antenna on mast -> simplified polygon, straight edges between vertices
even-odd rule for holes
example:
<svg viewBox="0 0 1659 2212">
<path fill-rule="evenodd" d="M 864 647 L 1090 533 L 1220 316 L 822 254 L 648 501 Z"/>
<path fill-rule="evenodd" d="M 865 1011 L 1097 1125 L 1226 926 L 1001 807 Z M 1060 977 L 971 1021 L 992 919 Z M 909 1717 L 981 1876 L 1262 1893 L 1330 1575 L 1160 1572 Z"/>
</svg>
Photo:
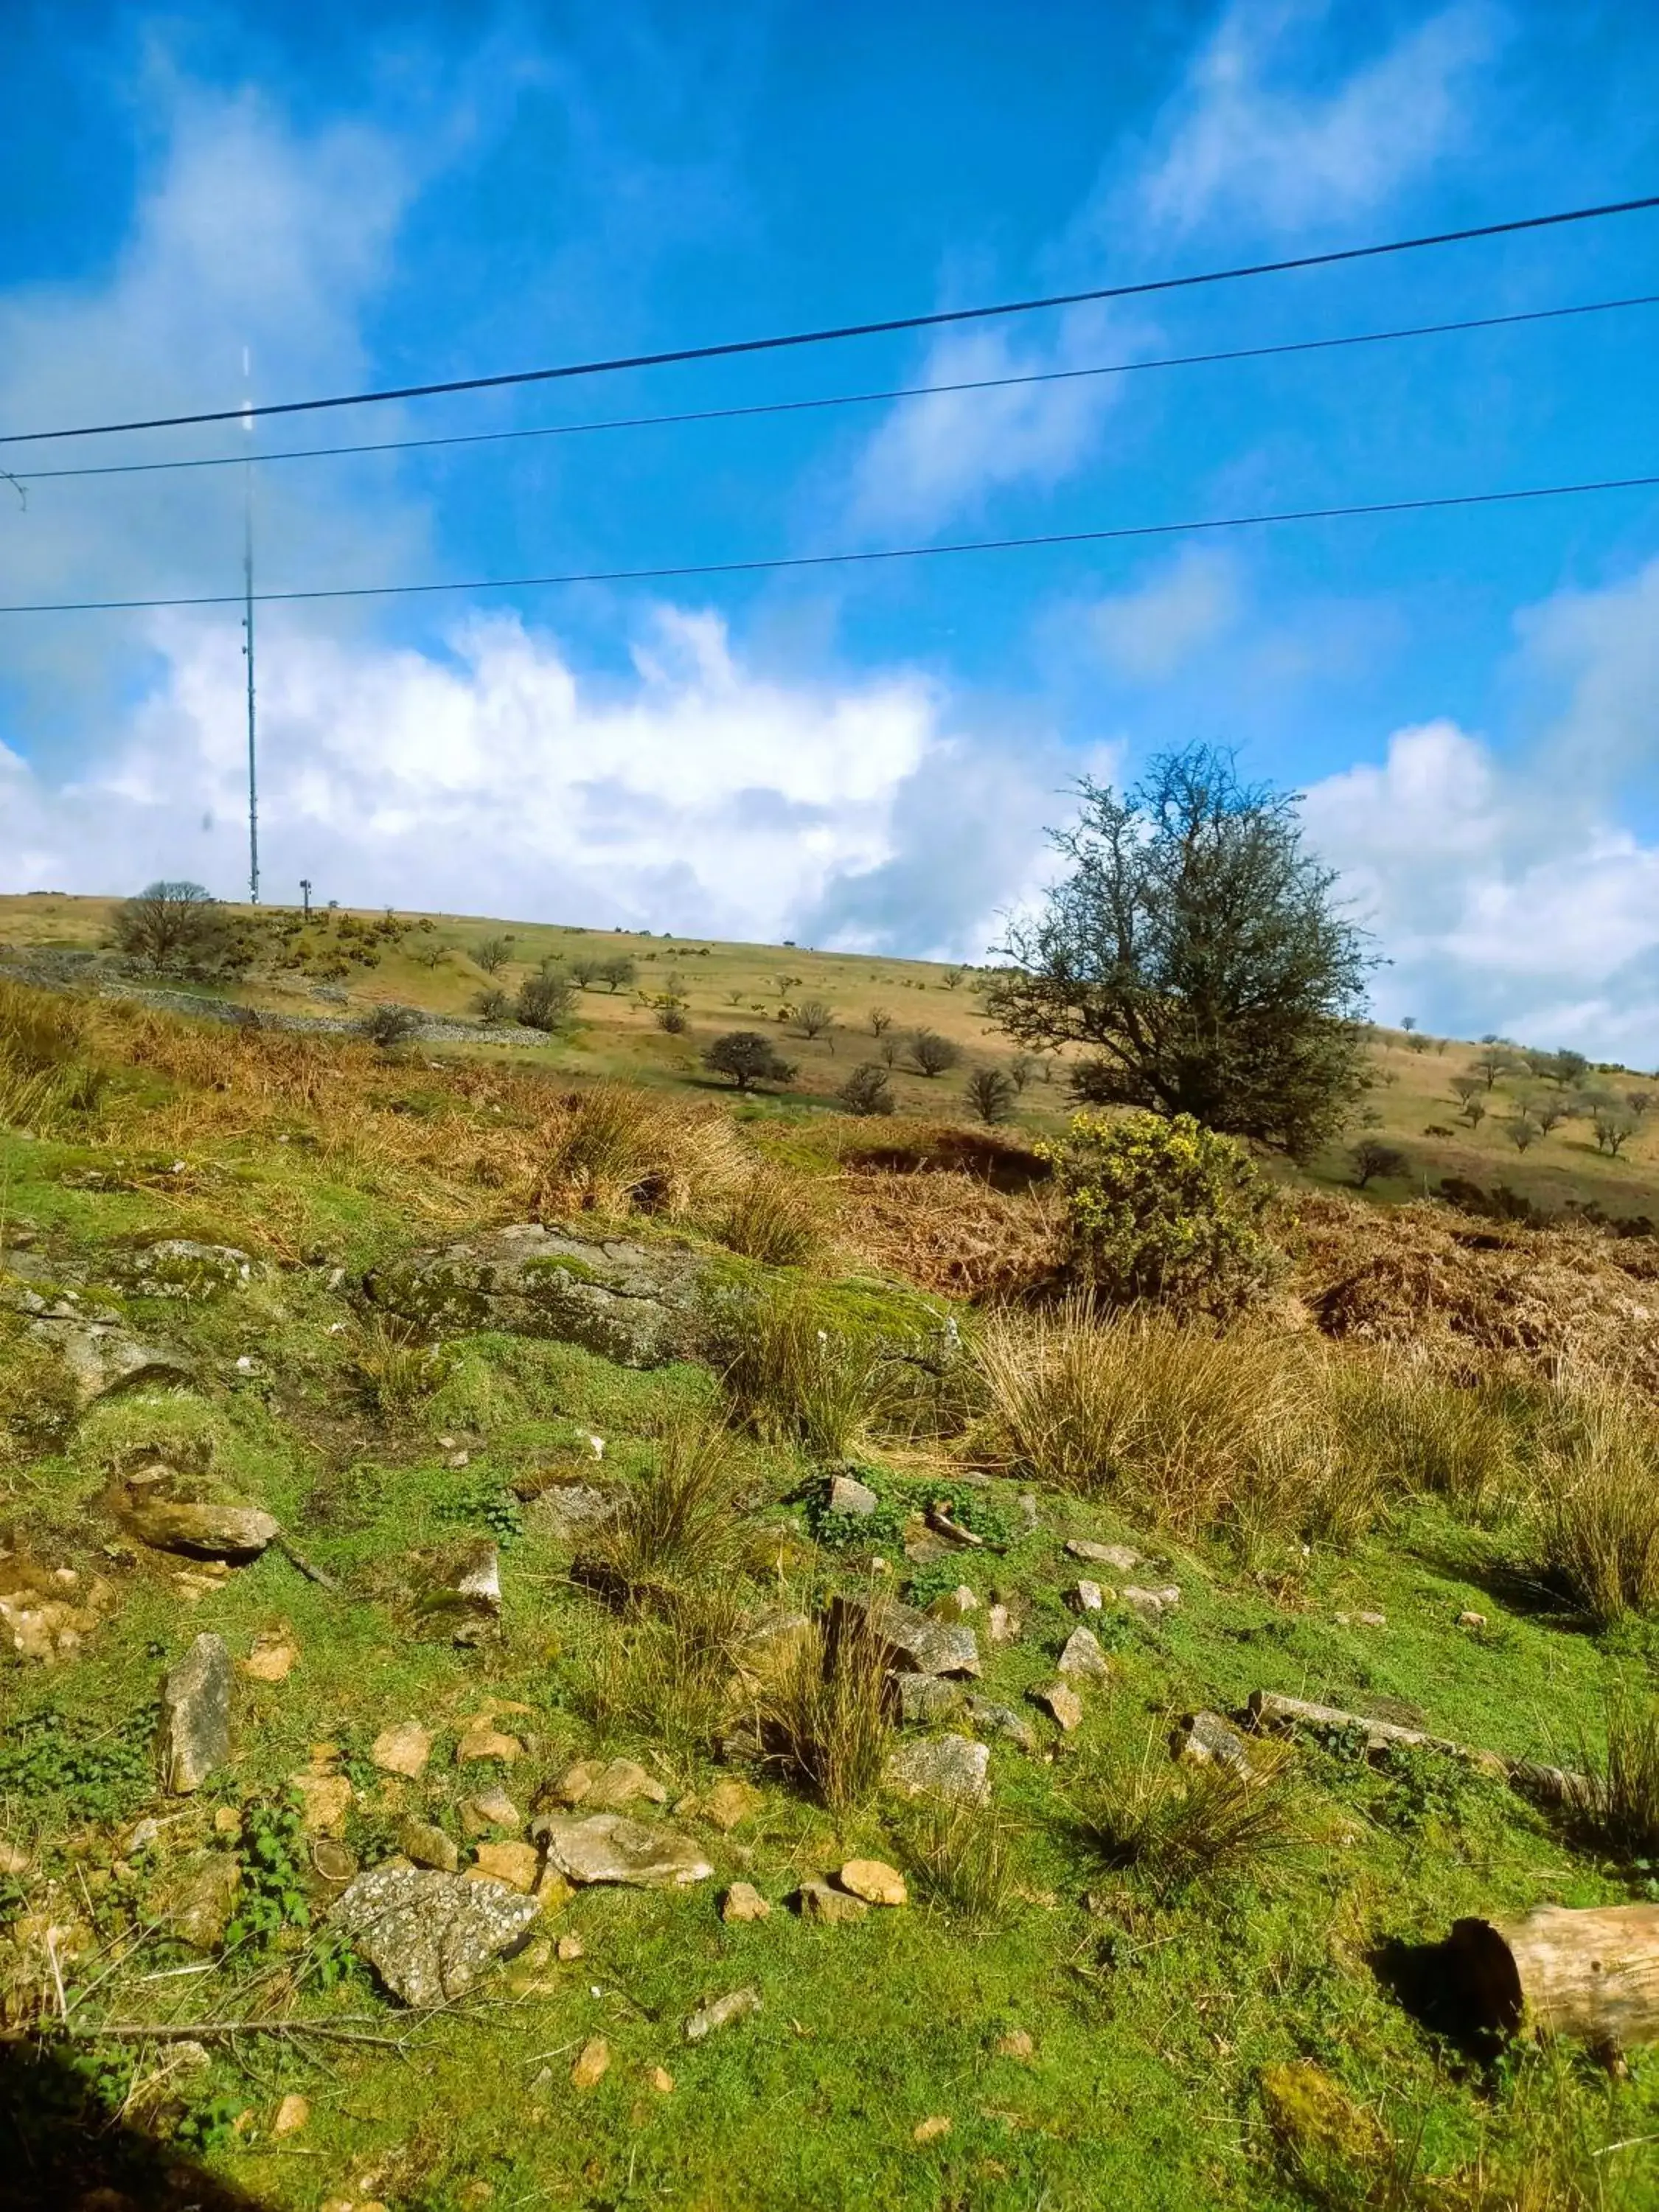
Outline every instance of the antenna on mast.
<svg viewBox="0 0 1659 2212">
<path fill-rule="evenodd" d="M 252 410 L 250 350 L 243 348 L 245 395 L 243 405 L 244 428 L 251 443 L 245 465 L 244 539 L 245 607 L 244 611 L 248 784 L 249 892 L 251 904 L 259 902 L 259 876 L 258 823 L 253 568 L 252 441 L 254 426 Z"/>
</svg>

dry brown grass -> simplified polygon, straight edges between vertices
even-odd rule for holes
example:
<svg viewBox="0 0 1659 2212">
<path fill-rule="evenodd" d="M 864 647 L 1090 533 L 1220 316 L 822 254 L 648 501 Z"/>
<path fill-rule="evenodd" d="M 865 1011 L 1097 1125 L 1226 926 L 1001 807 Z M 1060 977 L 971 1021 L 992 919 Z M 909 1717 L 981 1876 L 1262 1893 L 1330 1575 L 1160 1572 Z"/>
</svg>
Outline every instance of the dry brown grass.
<svg viewBox="0 0 1659 2212">
<path fill-rule="evenodd" d="M 817 1181 L 769 1162 L 758 1161 L 713 1225 L 721 1242 L 739 1255 L 771 1266 L 803 1267 L 810 1265 L 823 1249 L 826 1235 L 825 1208 Z"/>
<path fill-rule="evenodd" d="M 752 1170 L 728 1114 L 717 1105 L 687 1101 L 617 1083 L 605 1083 L 562 1098 L 537 1133 L 536 1176 L 532 1196 L 535 1212 L 548 1218 L 589 1211 L 611 1219 L 641 1212 L 674 1220 L 716 1212 L 738 1197 Z"/>
<path fill-rule="evenodd" d="M 1607 1388 L 1579 1388 L 1561 1393 L 1544 1425 L 1539 1455 L 1537 1506 L 1540 1546 L 1544 1561 L 1577 1604 L 1601 1626 L 1628 1614 L 1659 1612 L 1659 1425 L 1651 1412 Z"/>
<path fill-rule="evenodd" d="M 884 1649 L 858 1613 L 849 1610 L 831 1635 L 817 1625 L 799 1638 L 788 1658 L 759 1691 L 757 1716 L 763 1741 L 774 1757 L 811 1790 L 832 1813 L 843 1814 L 866 1801 L 876 1788 L 894 1735 L 886 1705 Z"/>
</svg>

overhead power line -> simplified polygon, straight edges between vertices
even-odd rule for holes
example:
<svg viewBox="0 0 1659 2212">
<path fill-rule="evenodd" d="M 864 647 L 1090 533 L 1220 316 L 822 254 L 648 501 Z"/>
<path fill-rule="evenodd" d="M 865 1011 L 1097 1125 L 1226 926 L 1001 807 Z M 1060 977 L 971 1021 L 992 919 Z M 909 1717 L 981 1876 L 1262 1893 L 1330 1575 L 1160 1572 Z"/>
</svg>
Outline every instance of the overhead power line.
<svg viewBox="0 0 1659 2212">
<path fill-rule="evenodd" d="M 963 308 L 945 310 L 492 374 L 421 383 L 288 402 L 0 434 L 0 444 L 15 444 L 294 414 L 490 389 L 768 352 L 1026 314 L 1049 309 L 1156 295 L 1249 278 L 1362 261 L 1430 248 L 1534 231 L 1659 208 L 1657 194 L 1316 253 Z"/>
<path fill-rule="evenodd" d="M 318 447 L 21 471 L 15 480 L 24 485 L 68 479 L 246 466 L 250 462 L 260 464 L 565 437 L 653 427 L 675 427 L 1137 374 L 1141 372 L 1273 358 L 1558 320 L 1659 304 L 1659 292 L 1559 307 L 1322 337 L 1000 376 L 878 389 L 708 409 Z"/>
<path fill-rule="evenodd" d="M 1037 535 L 778 556 L 507 577 L 284 590 L 255 594 L 256 604 L 283 604 L 698 579 L 869 564 L 951 556 L 1054 548 L 1237 530 L 1266 526 L 1366 518 L 1502 505 L 1659 486 L 1659 474 L 1516 489 L 1109 527 Z M 244 604 L 242 592 L 64 602 L 0 604 L 0 615 L 191 609 Z"/>
</svg>

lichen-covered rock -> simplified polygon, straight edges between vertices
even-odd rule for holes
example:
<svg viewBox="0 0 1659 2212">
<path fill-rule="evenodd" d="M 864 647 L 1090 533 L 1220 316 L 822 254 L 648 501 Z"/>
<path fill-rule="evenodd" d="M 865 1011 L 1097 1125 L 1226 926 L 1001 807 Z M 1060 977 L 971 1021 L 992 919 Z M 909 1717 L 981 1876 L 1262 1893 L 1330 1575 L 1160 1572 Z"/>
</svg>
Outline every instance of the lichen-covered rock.
<svg viewBox="0 0 1659 2212">
<path fill-rule="evenodd" d="M 157 1908 L 169 1934 L 197 1951 L 215 1952 L 222 1942 L 241 1882 L 241 1863 L 232 1852 L 212 1850 L 203 1853 L 174 1871 L 162 1896 L 152 1901 L 152 1911 Z"/>
<path fill-rule="evenodd" d="M 1105 1682 L 1111 1678 L 1111 1664 L 1091 1630 L 1080 1626 L 1072 1633 L 1060 1655 L 1057 1664 L 1060 1674 L 1064 1677 Z"/>
<path fill-rule="evenodd" d="M 763 1998 L 758 1989 L 749 1985 L 700 2006 L 684 2022 L 682 2033 L 688 2043 L 696 2043 L 738 2020 L 758 2013 L 763 2008 Z"/>
<path fill-rule="evenodd" d="M 649 1887 L 681 1887 L 711 1877 L 714 1869 L 690 1838 L 671 1829 L 646 1826 L 615 1814 L 598 1814 L 585 1818 L 544 1814 L 532 1824 L 532 1836 L 545 1844 L 550 1864 L 569 1881 L 580 1886 L 598 1883 Z"/>
<path fill-rule="evenodd" d="M 695 1254 L 672 1246 L 653 1247 L 629 1240 L 588 1240 L 538 1224 L 520 1224 L 489 1232 L 439 1252 L 386 1264 L 366 1277 L 362 1289 L 372 1304 L 428 1332 L 446 1333 L 495 1330 L 576 1343 L 622 1365 L 648 1368 L 693 1352 L 700 1339 L 698 1289 L 704 1265 Z"/>
<path fill-rule="evenodd" d="M 889 1664 L 898 1671 L 926 1675 L 978 1675 L 982 1668 L 975 1632 L 964 1624 L 936 1621 L 925 1613 L 894 1600 L 842 1598 L 836 1599 L 830 1615 L 831 1641 L 848 1632 L 868 1635 L 885 1655 Z"/>
<path fill-rule="evenodd" d="M 973 1695 L 966 1699 L 966 1714 L 976 1727 L 1009 1740 L 1028 1753 L 1036 1748 L 1036 1736 L 1029 1723 L 1014 1708 L 998 1701 Z"/>
<path fill-rule="evenodd" d="M 255 1278 L 256 1264 L 246 1253 L 235 1248 L 175 1238 L 158 1241 L 131 1254 L 121 1269 L 120 1279 L 125 1286 L 139 1295 L 186 1300 L 208 1300 L 248 1284 Z"/>
<path fill-rule="evenodd" d="M 934 1796 L 951 1802 L 980 1804 L 989 1800 L 989 1747 L 958 1735 L 948 1735 L 939 1738 L 904 1745 L 890 1757 L 883 1776 L 889 1787 L 906 1796 Z"/>
<path fill-rule="evenodd" d="M 329 1920 L 374 1968 L 392 1993 L 411 2006 L 426 2007 L 453 2000 L 466 1993 L 493 1962 L 522 1941 L 540 1914 L 540 1903 L 499 1881 L 410 1867 L 382 1867 L 356 1876 L 336 1905 Z"/>
<path fill-rule="evenodd" d="M 537 1493 L 526 1506 L 526 1528 L 563 1545 L 574 1547 L 615 1519 L 622 1504 L 622 1491 L 575 1480 L 551 1484 Z"/>
<path fill-rule="evenodd" d="M 889 1674 L 888 1681 L 897 1702 L 901 1722 L 907 1725 L 925 1724 L 946 1717 L 960 1706 L 964 1693 L 959 1682 L 938 1677 L 916 1674 L 899 1673 Z"/>
<path fill-rule="evenodd" d="M 1254 1772 L 1249 1744 L 1240 1731 L 1221 1716 L 1207 1710 L 1184 1716 L 1174 1734 L 1171 1748 L 1174 1756 L 1184 1764 L 1198 1765 L 1215 1765 L 1247 1778 Z"/>
<path fill-rule="evenodd" d="M 167 1672 L 162 1680 L 157 1749 L 161 1787 L 173 1794 L 190 1794 L 229 1759 L 231 1664 L 228 1646 L 217 1634 L 198 1635 L 188 1652 Z"/>
<path fill-rule="evenodd" d="M 82 1407 L 102 1397 L 141 1386 L 183 1386 L 194 1380 L 194 1369 L 187 1357 L 172 1346 L 135 1338 L 113 1315 L 58 1309 L 58 1304 L 35 1299 L 40 1310 L 27 1323 L 29 1335 L 57 1353 L 68 1370 L 78 1401 Z"/>
</svg>

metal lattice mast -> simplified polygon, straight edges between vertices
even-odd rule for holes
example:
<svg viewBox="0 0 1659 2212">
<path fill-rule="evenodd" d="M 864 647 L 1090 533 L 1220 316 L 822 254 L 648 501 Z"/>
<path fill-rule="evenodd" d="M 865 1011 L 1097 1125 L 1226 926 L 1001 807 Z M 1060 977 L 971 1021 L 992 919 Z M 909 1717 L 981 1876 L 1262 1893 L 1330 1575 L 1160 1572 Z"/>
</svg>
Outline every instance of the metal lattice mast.
<svg viewBox="0 0 1659 2212">
<path fill-rule="evenodd" d="M 252 475 L 251 449 L 245 465 L 244 539 L 244 611 L 248 792 L 249 877 L 250 902 L 258 905 L 259 899 L 259 864 L 258 860 L 252 512 Z M 251 391 L 245 401 L 245 428 L 251 442 L 253 432 Z M 245 382 L 251 375 L 249 350 L 244 349 L 243 360 Z"/>
</svg>

